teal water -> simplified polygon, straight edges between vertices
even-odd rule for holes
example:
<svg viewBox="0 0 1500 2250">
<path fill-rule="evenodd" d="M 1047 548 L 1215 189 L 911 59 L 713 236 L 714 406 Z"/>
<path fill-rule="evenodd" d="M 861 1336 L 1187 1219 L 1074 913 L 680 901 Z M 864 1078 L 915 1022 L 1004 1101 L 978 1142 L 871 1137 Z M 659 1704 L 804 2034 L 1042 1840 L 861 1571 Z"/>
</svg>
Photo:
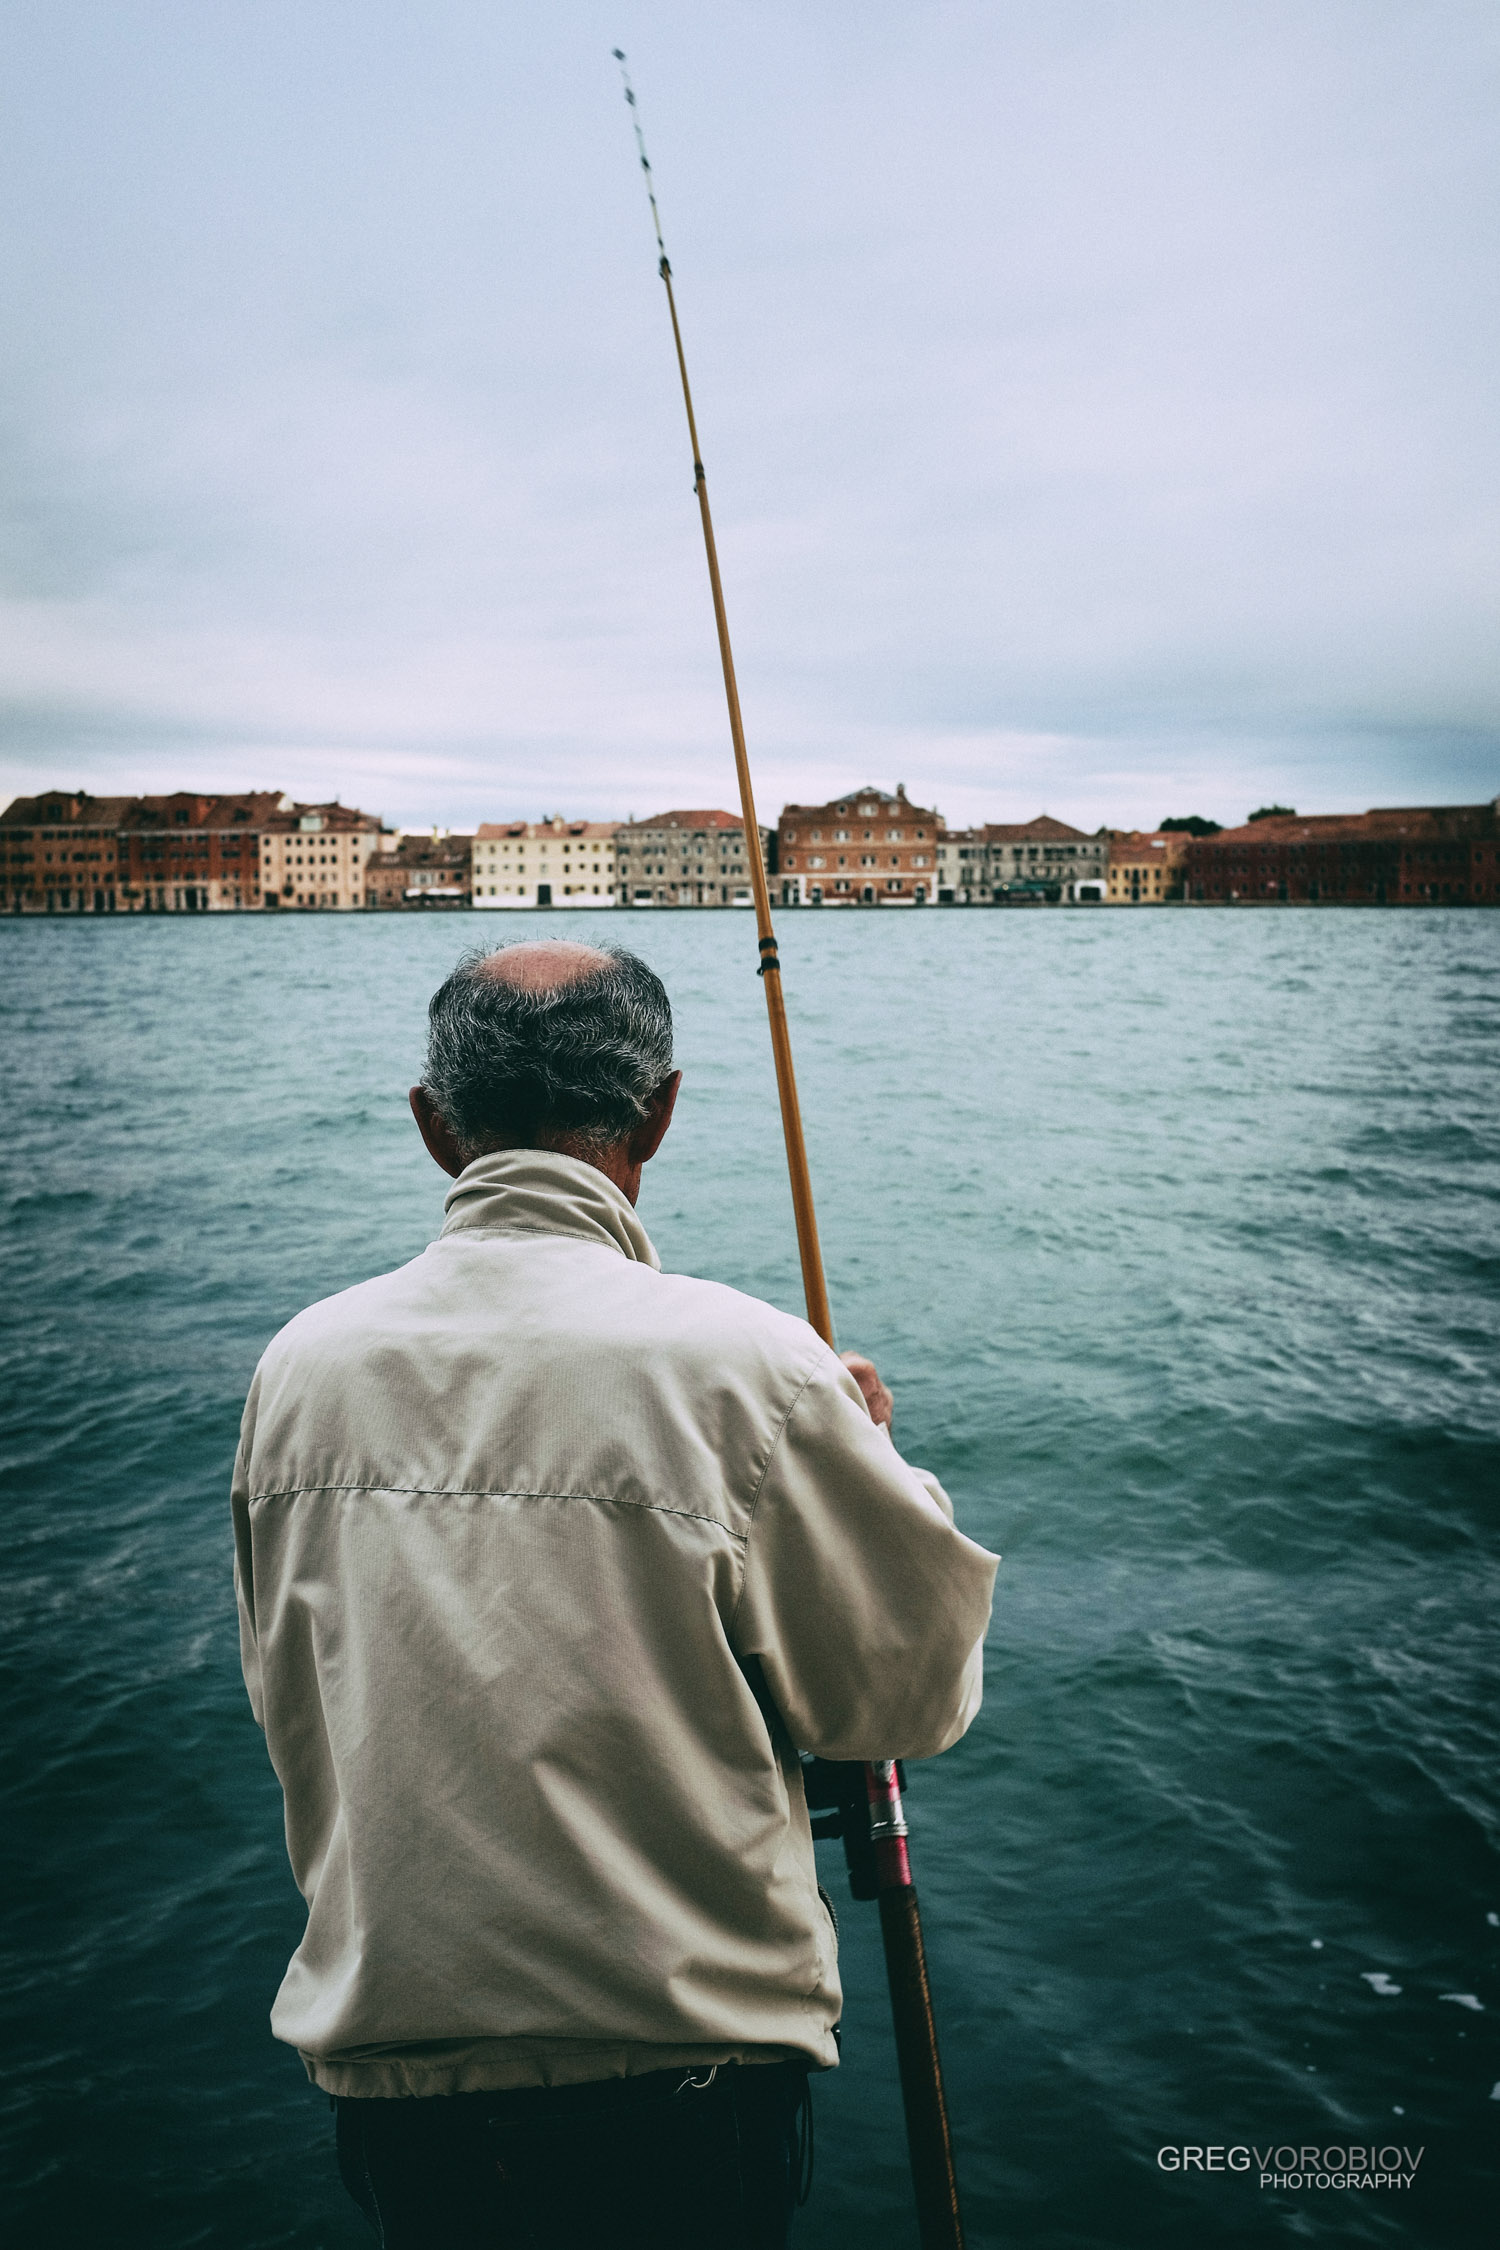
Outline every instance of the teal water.
<svg viewBox="0 0 1500 2250">
<path fill-rule="evenodd" d="M 782 948 L 840 1341 L 871 1351 L 896 1389 L 898 1440 L 946 1481 L 965 1527 L 1003 1552 L 984 1713 L 963 1745 L 912 1775 L 913 1838 L 973 2245 L 1049 2250 L 1184 2250 L 1286 2243 L 1473 2245 L 1493 2238 L 1500 2001 L 1495 1753 L 1500 1289 L 1500 915 L 1156 912 L 786 915 Z M 368 2240 L 333 2176 L 327 2112 L 265 2022 L 301 1920 L 281 1848 L 278 1795 L 237 1676 L 226 1493 L 242 1394 L 262 1344 L 301 1305 L 416 1253 L 438 1226 L 442 1187 L 405 1114 L 427 996 L 464 941 L 536 929 L 534 918 L 0 924 L 5 1106 L 3 1421 L 5 1987 L 0 2087 L 9 2241 L 327 2250 Z M 687 1090 L 640 1207 L 665 1260 L 798 1307 L 794 1245 L 748 916 L 569 917 L 637 945 L 674 994 Z M 796 2233 L 800 2250 L 914 2245 L 874 1914 L 843 1897 L 847 2062 L 819 2087 L 818 2190 Z M 1155 2152 L 1179 2144 L 1422 2148 L 1409 2191 L 1262 2191 L 1257 2175 L 1168 2175 Z"/>
</svg>

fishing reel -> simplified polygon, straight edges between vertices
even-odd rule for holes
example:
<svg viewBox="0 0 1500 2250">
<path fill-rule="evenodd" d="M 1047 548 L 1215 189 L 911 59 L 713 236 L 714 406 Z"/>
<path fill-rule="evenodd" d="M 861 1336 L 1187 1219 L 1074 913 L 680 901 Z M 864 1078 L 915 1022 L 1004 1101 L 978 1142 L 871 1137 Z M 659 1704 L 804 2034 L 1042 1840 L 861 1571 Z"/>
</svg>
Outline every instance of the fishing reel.
<svg viewBox="0 0 1500 2250">
<path fill-rule="evenodd" d="M 801 1767 L 812 1835 L 816 1839 L 842 1838 L 851 1894 L 856 1900 L 873 1901 L 878 1895 L 876 1863 L 865 1765 L 852 1761 L 833 1761 L 814 1756 L 802 1756 Z M 904 1794 L 907 1781 L 903 1763 L 896 1760 L 897 1783 Z"/>
</svg>

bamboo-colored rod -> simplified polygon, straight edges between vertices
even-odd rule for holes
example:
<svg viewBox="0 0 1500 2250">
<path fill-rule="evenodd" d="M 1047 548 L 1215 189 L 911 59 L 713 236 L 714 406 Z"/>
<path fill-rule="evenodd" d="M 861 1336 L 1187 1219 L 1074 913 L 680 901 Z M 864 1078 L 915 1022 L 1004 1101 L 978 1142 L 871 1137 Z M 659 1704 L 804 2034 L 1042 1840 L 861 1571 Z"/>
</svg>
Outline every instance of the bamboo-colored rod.
<svg viewBox="0 0 1500 2250">
<path fill-rule="evenodd" d="M 663 252 L 659 267 L 666 289 L 693 455 L 695 487 L 700 509 L 750 869 L 766 1001 L 808 1321 L 830 1346 L 835 1338 L 820 1247 L 775 938 L 714 533 L 669 262 Z"/>
<path fill-rule="evenodd" d="M 816 1223 L 777 952 L 714 534 L 670 267 L 661 238 L 644 144 L 640 141 L 642 166 L 646 171 L 688 423 L 752 882 L 760 954 L 809 1324 L 832 1346 L 834 1335 Z M 898 1891 L 881 1891 L 881 1916 L 922 2250 L 964 2250 L 952 2150 L 915 1892 L 908 1882 Z M 873 1789 L 877 1769 L 865 1768 Z"/>
</svg>

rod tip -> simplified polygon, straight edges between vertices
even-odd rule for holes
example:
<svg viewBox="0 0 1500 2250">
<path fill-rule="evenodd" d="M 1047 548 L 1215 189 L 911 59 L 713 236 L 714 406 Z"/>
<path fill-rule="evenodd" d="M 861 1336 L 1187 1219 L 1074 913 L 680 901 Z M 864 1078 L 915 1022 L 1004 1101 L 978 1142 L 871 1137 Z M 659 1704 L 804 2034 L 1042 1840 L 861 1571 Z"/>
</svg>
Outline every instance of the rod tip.
<svg viewBox="0 0 1500 2250">
<path fill-rule="evenodd" d="M 613 58 L 622 63 L 626 60 L 625 51 L 617 47 L 611 50 Z"/>
</svg>

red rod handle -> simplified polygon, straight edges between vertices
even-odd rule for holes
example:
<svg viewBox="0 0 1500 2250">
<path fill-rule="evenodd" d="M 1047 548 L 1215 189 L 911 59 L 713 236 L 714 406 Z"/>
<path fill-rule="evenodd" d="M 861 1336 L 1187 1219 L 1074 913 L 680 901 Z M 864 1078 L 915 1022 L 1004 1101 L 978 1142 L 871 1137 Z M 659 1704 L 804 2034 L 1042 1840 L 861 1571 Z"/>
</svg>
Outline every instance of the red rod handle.
<svg viewBox="0 0 1500 2250">
<path fill-rule="evenodd" d="M 916 1891 L 912 1881 L 901 1789 L 894 1761 L 882 1761 L 865 1766 L 871 1834 L 875 1855 L 879 1906 L 921 2250 L 962 2250 L 964 2241 L 953 2152 Z"/>
</svg>

